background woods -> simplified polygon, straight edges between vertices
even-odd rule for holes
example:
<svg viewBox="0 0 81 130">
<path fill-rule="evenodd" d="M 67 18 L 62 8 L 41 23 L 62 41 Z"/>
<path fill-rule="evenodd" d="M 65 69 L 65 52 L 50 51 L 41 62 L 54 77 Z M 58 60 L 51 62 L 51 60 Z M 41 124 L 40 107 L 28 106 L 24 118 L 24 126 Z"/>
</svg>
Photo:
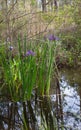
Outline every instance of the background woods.
<svg viewBox="0 0 81 130">
<path fill-rule="evenodd" d="M 3 130 L 11 129 L 26 130 L 57 130 L 74 129 L 81 130 L 81 116 L 80 118 L 81 112 L 81 80 L 80 76 L 81 66 L 81 0 L 0 0 L 0 129 Z"/>
<path fill-rule="evenodd" d="M 0 40 L 11 42 L 15 41 L 17 38 L 18 34 L 20 34 L 22 38 L 24 34 L 28 37 L 26 38 L 31 38 L 45 32 L 51 30 L 54 34 L 55 32 L 56 31 L 62 29 L 62 30 L 66 27 L 67 30 L 67 26 L 73 26 L 74 24 L 80 21 L 75 18 L 81 16 L 80 15 L 80 9 L 78 4 L 79 0 L 77 2 L 72 1 L 72 0 L 67 2 L 66 0 L 60 1 L 62 0 L 22 0 L 1 0 L 0 3 Z M 76 5 L 76 9 L 74 14 L 73 10 L 75 7 Z M 79 10 L 79 14 L 77 16 L 77 10 Z M 68 5 L 67 7 L 63 7 L 66 5 Z M 68 16 L 69 18 L 67 22 L 67 20 Z M 68 14 L 67 12 L 68 10 Z M 72 23 L 73 25 L 71 25 Z M 76 17 L 75 16 L 76 14 Z"/>
</svg>

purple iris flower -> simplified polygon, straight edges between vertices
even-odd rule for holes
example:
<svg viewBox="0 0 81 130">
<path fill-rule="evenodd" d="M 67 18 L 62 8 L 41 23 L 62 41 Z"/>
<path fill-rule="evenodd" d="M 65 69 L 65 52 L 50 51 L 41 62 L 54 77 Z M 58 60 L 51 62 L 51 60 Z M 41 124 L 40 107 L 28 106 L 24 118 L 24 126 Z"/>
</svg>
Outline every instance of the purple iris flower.
<svg viewBox="0 0 81 130">
<path fill-rule="evenodd" d="M 10 46 L 9 49 L 11 51 L 14 49 L 13 46 Z"/>
<path fill-rule="evenodd" d="M 32 50 L 28 50 L 25 55 L 26 56 L 34 56 L 35 54 Z"/>
<path fill-rule="evenodd" d="M 48 40 L 51 41 L 58 41 L 60 39 L 52 34 L 48 36 Z"/>
</svg>

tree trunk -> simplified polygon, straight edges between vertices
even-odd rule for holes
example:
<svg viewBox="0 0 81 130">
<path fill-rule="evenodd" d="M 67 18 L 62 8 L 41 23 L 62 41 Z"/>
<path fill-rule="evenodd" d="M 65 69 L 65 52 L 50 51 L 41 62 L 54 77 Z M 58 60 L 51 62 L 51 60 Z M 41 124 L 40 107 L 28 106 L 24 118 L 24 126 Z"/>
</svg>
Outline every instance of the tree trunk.
<svg viewBox="0 0 81 130">
<path fill-rule="evenodd" d="M 46 12 L 46 0 L 41 0 L 42 4 L 42 11 L 45 12 Z"/>
</svg>

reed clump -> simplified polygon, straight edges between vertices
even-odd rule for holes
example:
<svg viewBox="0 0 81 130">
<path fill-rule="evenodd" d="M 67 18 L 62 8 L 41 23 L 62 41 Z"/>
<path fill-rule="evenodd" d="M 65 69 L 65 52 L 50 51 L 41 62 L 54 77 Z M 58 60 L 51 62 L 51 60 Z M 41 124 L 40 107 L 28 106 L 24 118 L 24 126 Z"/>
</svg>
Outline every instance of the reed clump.
<svg viewBox="0 0 81 130">
<path fill-rule="evenodd" d="M 20 39 L 19 37 L 18 39 L 18 52 L 13 58 L 12 55 L 12 51 L 13 47 L 9 47 L 7 45 L 7 48 L 9 48 L 9 49 L 8 53 L 5 46 L 3 49 L 3 52 L 0 48 L 0 53 L 1 53 L 0 57 L 1 65 L 1 70 L 3 74 L 2 77 L 3 81 L 2 86 L 4 83 L 4 88 L 7 88 L 7 92 L 8 92 L 11 98 L 11 100 L 17 101 L 20 100 L 24 101 L 25 100 L 30 100 L 30 99 L 33 94 L 33 90 L 37 89 L 38 94 L 43 96 L 44 95 L 49 95 L 50 86 L 52 77 L 52 73 L 54 73 L 54 67 L 55 55 L 56 41 L 52 41 L 48 40 L 44 41 L 41 43 L 40 42 L 36 44 L 31 43 L 27 44 L 27 40 L 25 38 L 23 45 Z"/>
</svg>

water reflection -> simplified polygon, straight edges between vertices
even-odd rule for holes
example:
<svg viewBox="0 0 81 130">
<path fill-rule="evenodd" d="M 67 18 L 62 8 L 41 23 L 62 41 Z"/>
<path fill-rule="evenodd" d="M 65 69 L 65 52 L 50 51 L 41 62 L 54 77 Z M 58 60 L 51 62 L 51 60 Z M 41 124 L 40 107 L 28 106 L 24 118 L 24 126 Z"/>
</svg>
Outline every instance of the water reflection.
<svg viewBox="0 0 81 130">
<path fill-rule="evenodd" d="M 54 130 L 56 126 L 54 119 L 54 114 L 50 105 L 50 101 L 49 98 L 43 97 L 45 98 L 40 98 L 36 100 L 39 100 L 36 105 L 35 107 L 35 101 L 20 102 L 15 103 L 11 102 L 13 103 L 1 103 L 0 106 L 0 130 L 43 130 L 44 128 L 48 128 L 48 126 L 50 130 Z M 52 122 L 52 126 L 51 124 Z"/>
<path fill-rule="evenodd" d="M 19 115 L 17 109 L 17 103 L 9 103 L 3 102 L 5 103 L 0 103 L 0 130 L 7 130 L 8 128 L 8 130 L 16 128 L 17 129 L 20 125 L 20 121 L 21 123 L 20 117 L 17 115 Z"/>
<path fill-rule="evenodd" d="M 81 93 L 80 89 L 81 85 L 81 80 L 80 78 L 81 74 L 80 69 L 76 70 L 64 70 L 62 73 L 62 82 L 60 84 L 62 94 L 63 100 L 63 109 L 64 115 L 65 125 L 68 129 L 79 130 L 81 129 L 81 116 L 80 118 L 81 112 Z"/>
<path fill-rule="evenodd" d="M 49 97 L 43 96 L 45 97 L 38 97 L 35 93 L 35 97 L 30 101 L 22 102 L 0 102 L 0 130 L 80 130 L 81 128 L 81 81 L 80 77 L 81 75 L 80 70 L 75 71 L 73 70 L 65 70 L 61 71 L 61 81 L 57 81 L 59 80 L 57 78 L 54 82 L 55 84 L 52 84 L 52 93 L 50 90 L 50 95 Z M 53 89 L 54 87 L 54 91 Z M 56 83 L 55 82 L 56 80 Z"/>
</svg>

